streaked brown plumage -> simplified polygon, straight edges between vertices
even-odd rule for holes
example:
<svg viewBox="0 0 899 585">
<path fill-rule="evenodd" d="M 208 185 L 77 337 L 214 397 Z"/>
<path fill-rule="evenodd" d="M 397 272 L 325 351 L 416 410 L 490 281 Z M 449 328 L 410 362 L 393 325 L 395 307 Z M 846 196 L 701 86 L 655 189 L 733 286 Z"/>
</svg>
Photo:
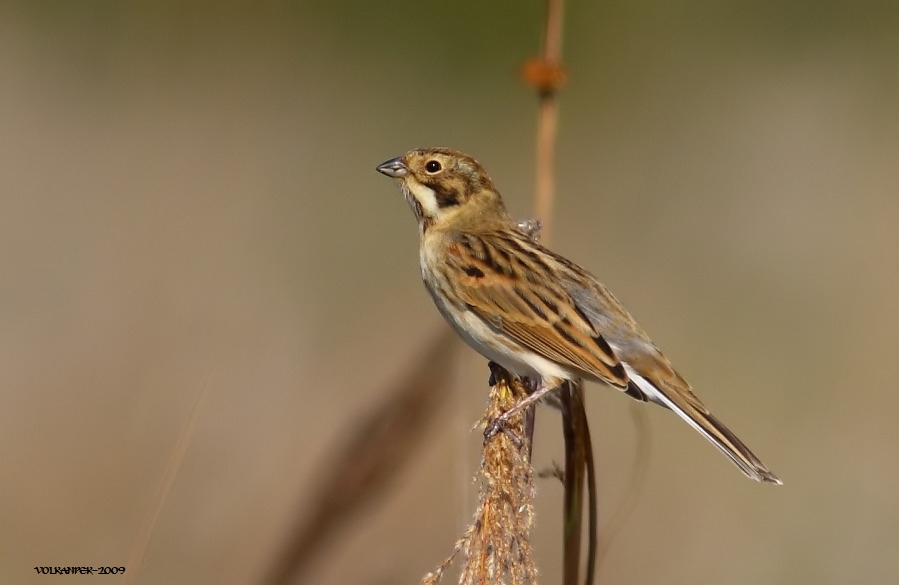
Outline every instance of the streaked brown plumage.
<svg viewBox="0 0 899 585">
<path fill-rule="evenodd" d="M 759 481 L 780 484 L 780 480 L 732 433 L 707 410 L 696 395 L 611 292 L 584 269 L 533 241 L 510 217 L 495 186 L 480 164 L 468 155 L 445 148 L 418 149 L 379 165 L 378 171 L 397 179 L 418 221 L 421 239 L 420 260 L 423 281 L 443 316 L 474 349 L 518 375 L 539 378 L 541 388 L 513 410 L 517 411 L 557 388 L 566 380 L 584 378 L 609 384 L 642 401 L 652 401 L 674 411 L 722 451 L 748 476 Z"/>
</svg>

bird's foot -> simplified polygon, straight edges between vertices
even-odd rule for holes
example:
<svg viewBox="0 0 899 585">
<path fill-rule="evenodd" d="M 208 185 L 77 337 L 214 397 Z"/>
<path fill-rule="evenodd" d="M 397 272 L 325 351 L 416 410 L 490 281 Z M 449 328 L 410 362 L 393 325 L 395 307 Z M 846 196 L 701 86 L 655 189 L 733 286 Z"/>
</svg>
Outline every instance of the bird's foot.
<svg viewBox="0 0 899 585">
<path fill-rule="evenodd" d="M 523 445 L 523 440 L 509 422 L 509 416 L 515 412 L 506 411 L 491 421 L 486 427 L 484 431 L 484 443 L 485 445 L 495 436 L 501 433 L 507 437 L 515 446 L 519 450 Z"/>
</svg>

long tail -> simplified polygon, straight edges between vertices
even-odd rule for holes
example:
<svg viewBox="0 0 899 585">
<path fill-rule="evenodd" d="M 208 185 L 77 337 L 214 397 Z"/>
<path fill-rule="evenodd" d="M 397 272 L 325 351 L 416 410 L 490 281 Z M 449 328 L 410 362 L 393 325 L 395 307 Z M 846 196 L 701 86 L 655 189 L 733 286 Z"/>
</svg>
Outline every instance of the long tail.
<svg viewBox="0 0 899 585">
<path fill-rule="evenodd" d="M 757 481 L 780 485 L 784 483 L 762 463 L 748 447 L 706 409 L 688 387 L 683 391 L 672 389 L 666 392 L 636 372 L 626 364 L 625 369 L 632 382 L 645 394 L 648 399 L 670 409 L 706 438 L 737 465 L 744 474 Z"/>
</svg>

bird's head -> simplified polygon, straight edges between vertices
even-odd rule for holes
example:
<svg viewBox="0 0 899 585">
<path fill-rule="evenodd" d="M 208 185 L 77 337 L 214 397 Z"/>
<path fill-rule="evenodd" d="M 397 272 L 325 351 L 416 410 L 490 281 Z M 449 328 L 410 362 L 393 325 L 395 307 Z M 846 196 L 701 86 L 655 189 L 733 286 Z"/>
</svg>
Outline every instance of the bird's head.
<svg viewBox="0 0 899 585">
<path fill-rule="evenodd" d="M 489 225 L 495 221 L 509 222 L 504 205 L 488 174 L 476 160 L 464 153 L 445 148 L 427 148 L 413 150 L 400 157 L 386 161 L 377 167 L 378 171 L 397 180 L 418 221 L 421 234 L 433 226 L 451 228 L 474 222 L 481 225 Z"/>
</svg>

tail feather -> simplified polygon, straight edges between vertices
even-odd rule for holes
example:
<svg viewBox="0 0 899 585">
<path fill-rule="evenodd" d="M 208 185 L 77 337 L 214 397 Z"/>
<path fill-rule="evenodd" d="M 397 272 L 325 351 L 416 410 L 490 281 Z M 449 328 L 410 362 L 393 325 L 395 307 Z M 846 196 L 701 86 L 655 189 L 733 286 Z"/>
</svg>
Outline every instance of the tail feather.
<svg viewBox="0 0 899 585">
<path fill-rule="evenodd" d="M 688 388 L 683 393 L 675 389 L 667 393 L 636 372 L 630 366 L 624 365 L 631 380 L 645 395 L 648 399 L 670 409 L 701 434 L 729 458 L 749 477 L 757 481 L 782 485 L 782 481 L 763 464 L 747 446 L 705 408 Z"/>
</svg>

